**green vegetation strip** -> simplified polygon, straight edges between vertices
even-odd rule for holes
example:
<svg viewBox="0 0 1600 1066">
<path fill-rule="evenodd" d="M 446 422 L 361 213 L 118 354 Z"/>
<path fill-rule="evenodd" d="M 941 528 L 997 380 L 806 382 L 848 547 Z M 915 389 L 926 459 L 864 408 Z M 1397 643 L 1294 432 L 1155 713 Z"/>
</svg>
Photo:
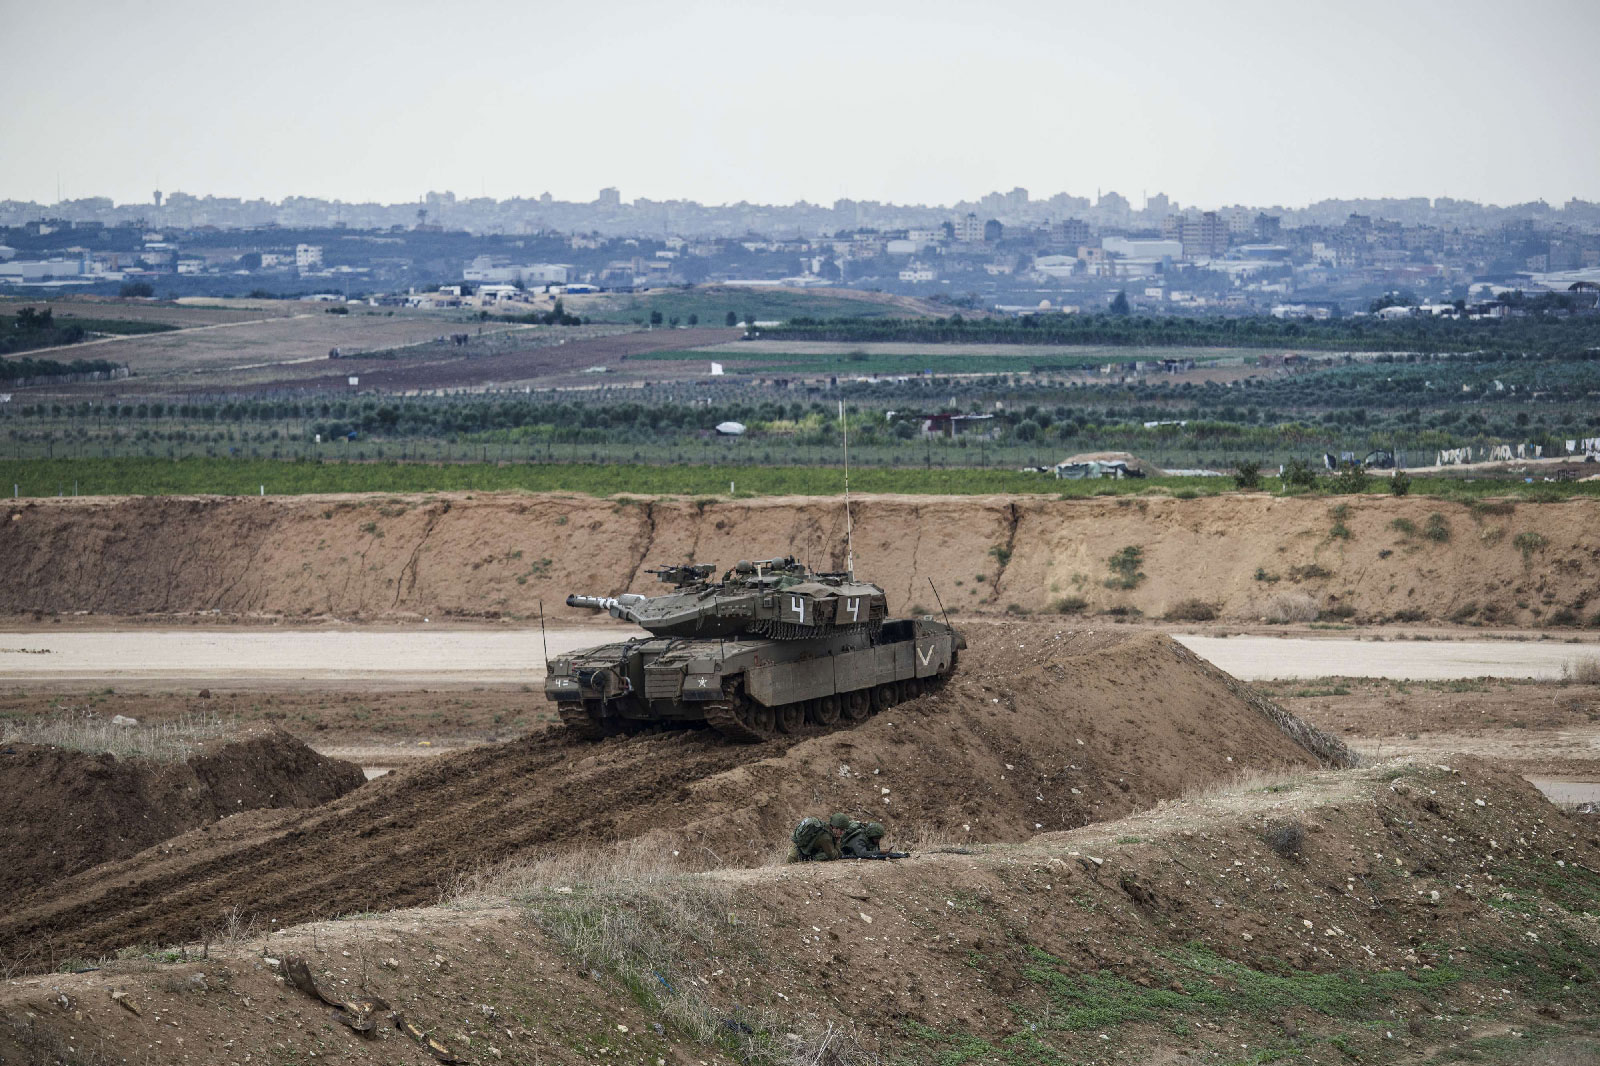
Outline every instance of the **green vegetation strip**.
<svg viewBox="0 0 1600 1066">
<path fill-rule="evenodd" d="M 18 496 L 211 494 L 240 495 L 359 492 L 504 491 L 568 491 L 602 496 L 623 493 L 678 495 L 726 494 L 731 481 L 736 496 L 791 495 L 837 495 L 842 490 L 842 472 L 834 466 L 655 466 L 640 464 L 323 462 L 274 460 L 121 458 L 0 461 L 0 490 L 13 485 Z M 1053 495 L 1068 497 L 1148 495 L 1187 498 L 1233 491 L 1231 479 L 1175 477 L 1123 480 L 1064 481 L 1045 475 L 969 468 L 937 469 L 860 468 L 852 472 L 852 487 L 856 492 L 969 495 L 994 493 Z M 1412 492 L 1467 499 L 1489 495 L 1516 495 L 1537 502 L 1600 494 L 1600 482 L 1543 485 L 1417 477 Z M 1261 483 L 1268 492 L 1282 489 L 1276 478 Z"/>
<path fill-rule="evenodd" d="M 642 464 L 329 462 L 208 458 L 117 458 L 0 460 L 0 492 L 21 496 L 214 494 L 235 495 L 370 492 L 486 491 L 573 492 L 604 496 L 623 493 L 674 495 L 725 495 L 733 482 L 735 496 L 801 495 L 830 496 L 842 493 L 843 471 L 833 466 L 663 466 Z M 1028 494 L 1066 497 L 1137 496 L 1189 498 L 1235 491 L 1231 478 L 1172 477 L 1120 480 L 1059 480 L 1049 475 L 968 468 L 879 468 L 852 469 L 851 488 L 858 493 L 959 494 Z M 1528 484 L 1515 482 L 1415 477 L 1411 492 L 1467 501 L 1486 496 L 1515 496 L 1533 502 L 1557 502 L 1566 498 L 1600 496 L 1600 482 Z M 1281 494 L 1279 478 L 1264 478 L 1262 490 Z M 1383 479 L 1375 479 L 1370 494 L 1382 493 Z"/>
</svg>

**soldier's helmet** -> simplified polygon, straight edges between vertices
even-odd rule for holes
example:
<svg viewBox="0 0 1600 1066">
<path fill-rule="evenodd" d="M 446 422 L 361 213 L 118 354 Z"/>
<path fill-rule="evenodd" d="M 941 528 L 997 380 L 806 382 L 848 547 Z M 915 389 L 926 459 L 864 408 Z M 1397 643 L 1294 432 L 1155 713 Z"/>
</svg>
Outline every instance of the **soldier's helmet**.
<svg viewBox="0 0 1600 1066">
<path fill-rule="evenodd" d="M 833 828 L 843 830 L 849 828 L 852 820 L 846 815 L 842 813 L 834 813 L 829 820 L 829 825 Z"/>
<path fill-rule="evenodd" d="M 865 835 L 871 841 L 876 842 L 882 839 L 886 832 L 885 828 L 881 823 L 873 822 L 867 822 L 864 828 Z"/>
</svg>

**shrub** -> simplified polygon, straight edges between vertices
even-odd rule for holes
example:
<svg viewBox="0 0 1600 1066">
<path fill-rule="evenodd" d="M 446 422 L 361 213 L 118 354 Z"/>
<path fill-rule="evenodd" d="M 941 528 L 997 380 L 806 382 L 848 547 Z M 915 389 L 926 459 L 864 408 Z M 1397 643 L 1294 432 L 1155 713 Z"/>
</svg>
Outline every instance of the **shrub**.
<svg viewBox="0 0 1600 1066">
<path fill-rule="evenodd" d="M 1012 555 L 1012 548 L 1001 545 L 996 545 L 990 548 L 988 554 L 997 560 L 997 561 L 1002 568 L 1008 564 Z"/>
<path fill-rule="evenodd" d="M 1300 566 L 1290 567 L 1289 576 L 1292 581 L 1299 582 L 1304 580 L 1325 578 L 1331 576 L 1331 571 L 1315 563 Z"/>
<path fill-rule="evenodd" d="M 1409 494 L 1412 482 L 1411 476 L 1403 470 L 1396 470 L 1390 480 L 1389 487 L 1391 494 L 1397 497 L 1403 497 Z"/>
<path fill-rule="evenodd" d="M 1052 606 L 1053 610 L 1062 614 L 1073 614 L 1083 612 L 1088 606 L 1087 602 L 1083 597 L 1072 595 L 1057 599 Z"/>
<path fill-rule="evenodd" d="M 1125 546 L 1110 557 L 1107 564 L 1115 576 L 1106 582 L 1107 587 L 1130 589 L 1135 588 L 1146 576 L 1140 569 L 1143 557 L 1143 548 L 1138 546 Z"/>
<path fill-rule="evenodd" d="M 1301 459 L 1290 459 L 1283 469 L 1282 479 L 1286 486 L 1300 488 L 1311 488 L 1316 482 L 1316 473 L 1309 463 Z"/>
<path fill-rule="evenodd" d="M 1281 576 L 1279 575 L 1267 572 L 1263 567 L 1258 567 L 1254 574 L 1254 579 L 1261 582 L 1270 583 L 1275 583 L 1281 580 Z"/>
<path fill-rule="evenodd" d="M 1512 515 L 1515 511 L 1516 505 L 1514 500 L 1476 500 L 1471 503 L 1470 509 L 1475 518 L 1487 515 L 1506 516 Z"/>
<path fill-rule="evenodd" d="M 1321 613 L 1315 599 L 1305 593 L 1285 592 L 1273 596 L 1267 603 L 1261 615 L 1267 621 L 1274 624 L 1305 623 L 1315 621 Z"/>
<path fill-rule="evenodd" d="M 1370 476 L 1360 463 L 1341 463 L 1332 480 L 1333 491 L 1340 493 L 1362 493 L 1369 487 Z"/>
<path fill-rule="evenodd" d="M 1347 540 L 1351 539 L 1352 535 L 1349 529 L 1342 521 L 1337 521 L 1330 529 L 1329 536 L 1331 538 Z"/>
<path fill-rule="evenodd" d="M 1448 542 L 1452 534 L 1448 522 L 1441 513 L 1433 512 L 1427 519 L 1423 529 L 1423 535 L 1429 540 L 1438 543 Z"/>
<path fill-rule="evenodd" d="M 1563 666 L 1562 675 L 1564 680 L 1585 684 L 1600 684 L 1600 658 L 1588 658 L 1568 660 Z"/>
<path fill-rule="evenodd" d="M 1192 598 L 1181 601 L 1169 608 L 1164 617 L 1169 621 L 1207 621 L 1214 620 L 1218 614 L 1216 606 L 1203 600 Z"/>
<path fill-rule="evenodd" d="M 1474 601 L 1468 601 L 1455 609 L 1449 616 L 1451 621 L 1459 623 L 1464 622 L 1473 617 L 1478 611 L 1478 604 Z"/>
<path fill-rule="evenodd" d="M 1581 625 L 1581 618 L 1577 611 L 1569 607 L 1556 610 L 1550 617 L 1549 624 L 1553 626 L 1568 627 L 1575 627 Z"/>
<path fill-rule="evenodd" d="M 1254 490 L 1260 488 L 1260 478 L 1259 463 L 1255 461 L 1238 460 L 1234 465 L 1234 473 L 1233 478 L 1237 489 L 1245 490 Z"/>
<path fill-rule="evenodd" d="M 1300 857 L 1305 837 L 1304 829 L 1298 821 L 1276 822 L 1268 826 L 1263 833 L 1263 840 L 1276 854 L 1285 859 L 1296 859 Z"/>
<path fill-rule="evenodd" d="M 1414 522 L 1409 519 L 1402 517 L 1397 517 L 1389 522 L 1389 528 L 1399 533 L 1405 537 L 1415 536 L 1418 532 L 1418 528 Z"/>
<path fill-rule="evenodd" d="M 1333 604 L 1324 609 L 1318 619 L 1346 620 L 1355 616 L 1357 610 L 1349 604 Z"/>
<path fill-rule="evenodd" d="M 1520 550 L 1523 556 L 1525 564 L 1531 561 L 1531 557 L 1534 552 L 1541 551 L 1548 545 L 1548 539 L 1540 533 L 1528 531 L 1516 535 L 1513 541 L 1514 546 Z"/>
</svg>

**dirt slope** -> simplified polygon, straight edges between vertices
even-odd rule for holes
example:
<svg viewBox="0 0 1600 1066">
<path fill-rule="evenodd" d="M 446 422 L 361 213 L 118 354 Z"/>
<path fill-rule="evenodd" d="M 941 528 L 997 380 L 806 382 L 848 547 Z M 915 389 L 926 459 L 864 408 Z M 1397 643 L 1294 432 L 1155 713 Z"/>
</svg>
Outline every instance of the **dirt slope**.
<svg viewBox="0 0 1600 1066">
<path fill-rule="evenodd" d="M 1304 774 L 1264 787 L 1214 792 L 1092 827 L 898 862 L 760 868 L 651 880 L 535 882 L 517 904 L 497 899 L 254 934 L 204 960 L 114 962 L 97 972 L 22 978 L 0 988 L 0 1056 L 12 1062 L 431 1062 L 387 1024 L 363 1040 L 333 1021 L 328 1009 L 275 977 L 275 959 L 306 955 L 320 982 L 343 997 L 366 985 L 469 1061 L 514 1063 L 959 1062 L 1090 1063 L 1293 1062 L 1328 1064 L 1452 1061 L 1581 1063 L 1600 1053 L 1591 1021 L 1600 1005 L 1593 912 L 1600 909 L 1600 845 L 1594 827 L 1560 814 L 1518 779 L 1471 761 Z M 601 909 L 634 935 L 625 945 L 573 934 L 603 928 Z M 1292 848 L 1276 832 L 1287 825 L 1302 831 Z"/>
<path fill-rule="evenodd" d="M 41 961 L 96 954 L 130 944 L 196 939 L 234 910 L 286 922 L 430 902 L 458 875 L 520 855 L 642 837 L 693 866 L 761 861 L 779 849 L 802 814 L 832 808 L 879 815 L 902 836 L 937 827 L 970 839 L 1011 840 L 1115 817 L 1248 767 L 1314 766 L 1320 760 L 1230 680 L 1166 637 L 1073 633 L 1022 623 L 993 626 L 976 636 L 961 671 L 942 692 L 895 708 L 851 730 L 738 747 L 706 732 L 640 737 L 596 745 L 572 741 L 560 730 L 446 757 L 388 775 L 313 811 L 246 815 L 207 826 L 31 894 L 0 917 L 0 959 L 30 952 Z"/>
<path fill-rule="evenodd" d="M 278 729 L 259 729 L 241 738 L 207 743 L 183 762 L 161 763 L 31 744 L 0 743 L 0 830 L 0 897 L 12 899 L 109 860 L 127 857 L 159 841 L 236 814 L 259 809 L 316 807 L 359 787 L 364 780 L 360 767 L 320 755 L 301 741 Z"/>
<path fill-rule="evenodd" d="M 80 611 L 118 615 L 220 613 L 294 618 L 533 617 L 540 599 L 555 618 L 568 592 L 656 591 L 646 565 L 695 559 L 729 566 L 738 559 L 792 553 L 819 565 L 844 566 L 843 509 L 835 499 L 793 497 L 733 501 L 506 494 L 450 494 L 418 497 L 126 498 L 8 502 L 0 519 L 0 615 Z M 864 496 L 855 505 L 857 571 L 886 586 L 894 609 L 934 608 L 930 577 L 950 610 L 1048 609 L 1061 597 L 1081 596 L 1090 612 L 1124 605 L 1157 617 L 1189 598 L 1206 600 L 1228 618 L 1258 619 L 1277 596 L 1304 594 L 1319 608 L 1353 612 L 1358 620 L 1449 618 L 1526 626 L 1565 611 L 1586 620 L 1600 608 L 1600 500 L 1504 506 L 1499 513 L 1436 500 L 1371 496 L 1331 499 L 1237 495 L 1207 499 Z M 1107 588 L 1109 556 L 1126 546 L 1142 547 L 1144 579 L 1132 590 Z"/>
</svg>

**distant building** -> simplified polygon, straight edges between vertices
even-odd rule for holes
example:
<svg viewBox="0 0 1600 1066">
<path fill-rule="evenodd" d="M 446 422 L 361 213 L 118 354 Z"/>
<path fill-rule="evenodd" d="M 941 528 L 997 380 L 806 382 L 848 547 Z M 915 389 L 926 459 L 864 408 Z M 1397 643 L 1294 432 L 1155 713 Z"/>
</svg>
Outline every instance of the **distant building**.
<svg viewBox="0 0 1600 1066">
<path fill-rule="evenodd" d="M 295 264 L 298 271 L 303 273 L 320 269 L 323 264 L 323 247 L 306 244 L 297 244 L 295 251 Z"/>
<path fill-rule="evenodd" d="M 1192 213 L 1171 216 L 1163 223 L 1163 237 L 1169 240 L 1176 240 L 1181 243 L 1184 257 L 1189 259 L 1219 257 L 1227 251 L 1230 239 L 1230 227 L 1217 211 L 1196 214 Z"/>
<path fill-rule="evenodd" d="M 1090 239 L 1090 228 L 1086 221 L 1074 217 L 1053 222 L 1050 228 L 1050 243 L 1054 245 L 1075 249 L 1080 245 L 1087 244 Z"/>
<path fill-rule="evenodd" d="M 954 222 L 954 239 L 959 242 L 968 243 L 981 243 L 984 238 L 984 223 L 974 212 L 968 212 Z"/>
<path fill-rule="evenodd" d="M 618 189 L 614 187 L 608 187 L 600 189 L 597 201 L 598 206 L 615 208 L 620 206 L 620 193 Z"/>
</svg>

